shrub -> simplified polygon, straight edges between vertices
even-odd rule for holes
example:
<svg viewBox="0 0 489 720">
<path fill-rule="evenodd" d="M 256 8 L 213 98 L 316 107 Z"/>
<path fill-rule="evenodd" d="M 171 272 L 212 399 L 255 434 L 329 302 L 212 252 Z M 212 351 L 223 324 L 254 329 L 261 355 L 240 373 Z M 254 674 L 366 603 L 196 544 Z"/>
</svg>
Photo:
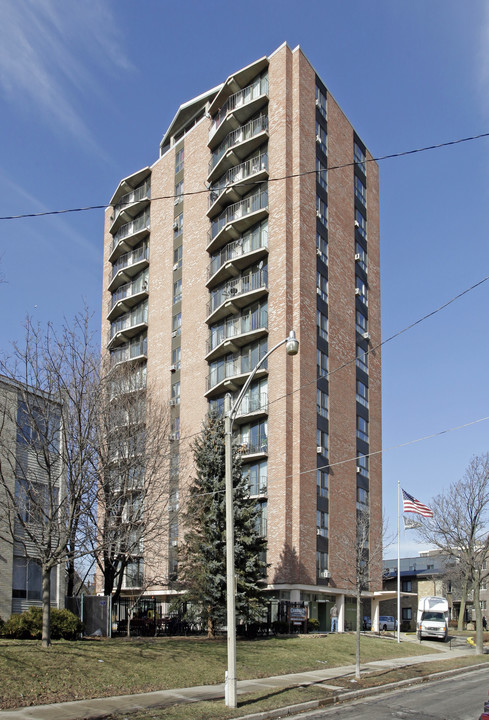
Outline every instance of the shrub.
<svg viewBox="0 0 489 720">
<path fill-rule="evenodd" d="M 315 618 L 309 618 L 307 621 L 307 631 L 308 633 L 312 632 L 316 632 L 319 630 L 320 624 L 319 620 Z"/>
<path fill-rule="evenodd" d="M 18 639 L 41 639 L 42 635 L 42 608 L 38 607 L 32 607 L 21 614 L 15 614 L 0 627 L 0 635 L 7 638 Z M 77 616 L 67 610 L 60 610 L 52 608 L 51 611 L 51 639 L 60 639 L 73 640 L 79 637 L 83 629 L 83 625 Z"/>
<path fill-rule="evenodd" d="M 277 620 L 272 623 L 273 632 L 276 634 L 288 634 L 289 630 L 288 622 L 284 621 Z"/>
</svg>

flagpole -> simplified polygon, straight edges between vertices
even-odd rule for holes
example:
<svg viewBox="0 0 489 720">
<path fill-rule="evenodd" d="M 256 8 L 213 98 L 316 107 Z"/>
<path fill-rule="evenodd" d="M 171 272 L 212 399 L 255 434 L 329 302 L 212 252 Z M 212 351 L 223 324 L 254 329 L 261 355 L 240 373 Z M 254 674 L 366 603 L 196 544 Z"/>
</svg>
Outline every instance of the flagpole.
<svg viewBox="0 0 489 720">
<path fill-rule="evenodd" d="M 398 543 L 397 566 L 397 642 L 400 643 L 400 479 L 398 479 Z"/>
</svg>

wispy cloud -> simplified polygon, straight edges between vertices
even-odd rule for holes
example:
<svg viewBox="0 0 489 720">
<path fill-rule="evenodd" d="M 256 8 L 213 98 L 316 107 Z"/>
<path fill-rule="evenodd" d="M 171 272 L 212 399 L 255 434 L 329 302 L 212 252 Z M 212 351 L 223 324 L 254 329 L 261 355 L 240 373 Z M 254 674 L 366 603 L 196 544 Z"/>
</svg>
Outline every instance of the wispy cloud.
<svg viewBox="0 0 489 720">
<path fill-rule="evenodd" d="M 0 0 L 0 89 L 8 101 L 23 106 L 25 110 L 39 112 L 58 132 L 62 129 L 89 145 L 96 146 L 83 115 L 84 99 L 94 95 L 104 97 L 99 78 L 104 75 L 133 69 L 119 43 L 120 32 L 107 4 L 102 0 L 85 0 L 79 3 L 72 0 Z"/>
</svg>

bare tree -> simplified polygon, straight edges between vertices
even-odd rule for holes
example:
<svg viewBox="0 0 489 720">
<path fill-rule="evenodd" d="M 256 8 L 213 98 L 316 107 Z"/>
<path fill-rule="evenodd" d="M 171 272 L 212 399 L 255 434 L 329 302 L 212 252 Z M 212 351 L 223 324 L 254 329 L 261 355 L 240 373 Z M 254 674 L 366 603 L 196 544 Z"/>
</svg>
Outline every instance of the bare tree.
<svg viewBox="0 0 489 720">
<path fill-rule="evenodd" d="M 46 331 L 26 319 L 24 343 L 13 345 L 13 355 L 0 364 L 3 375 L 0 414 L 0 537 L 14 546 L 15 553 L 41 570 L 43 619 L 42 639 L 44 647 L 50 645 L 50 603 L 52 570 L 63 567 L 67 559 L 71 565 L 77 555 L 86 552 L 82 542 L 78 545 L 79 534 L 84 525 L 88 504 L 92 501 L 95 476 L 91 470 L 92 437 L 91 424 L 94 418 L 93 387 L 98 377 L 96 356 L 91 345 L 88 315 L 86 311 L 71 323 L 65 323 L 58 336 L 50 325 Z"/>
<path fill-rule="evenodd" d="M 476 621 L 476 653 L 483 654 L 482 610 L 480 600 L 480 592 L 481 582 L 489 575 L 486 569 L 489 551 L 489 453 L 472 458 L 461 480 L 451 484 L 445 492 L 435 497 L 431 504 L 433 511 L 433 518 L 425 519 L 421 528 L 418 532 L 423 540 L 436 546 L 455 561 L 459 567 L 460 574 L 466 584 L 466 590 L 470 588 L 473 592 Z"/>
<path fill-rule="evenodd" d="M 95 531 L 92 535 L 92 547 L 104 585 L 104 594 L 119 598 L 124 582 L 127 591 L 137 593 L 142 586 L 146 587 L 148 577 L 168 579 L 167 552 L 161 550 L 168 546 L 171 445 L 170 434 L 170 417 L 167 408 L 147 386 L 145 366 L 124 363 L 107 368 L 100 383 L 99 415 L 97 424 L 96 467 L 99 477 L 96 504 L 97 517 L 92 513 Z M 144 563 L 149 571 L 145 572 Z"/>
</svg>

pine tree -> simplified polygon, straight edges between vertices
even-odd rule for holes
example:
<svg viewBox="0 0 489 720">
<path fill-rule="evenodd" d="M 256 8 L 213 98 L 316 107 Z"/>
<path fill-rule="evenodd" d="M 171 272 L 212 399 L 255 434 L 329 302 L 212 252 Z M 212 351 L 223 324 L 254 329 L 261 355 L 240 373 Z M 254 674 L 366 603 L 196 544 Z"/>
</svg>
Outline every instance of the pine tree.
<svg viewBox="0 0 489 720">
<path fill-rule="evenodd" d="M 197 476 L 190 488 L 189 497 L 184 519 L 186 529 L 180 562 L 180 578 L 185 589 L 185 600 L 200 608 L 200 620 L 207 625 L 208 637 L 213 637 L 218 626 L 226 623 L 225 459 L 224 419 L 212 414 L 206 420 L 201 434 L 195 442 L 193 448 Z M 256 502 L 250 498 L 247 482 L 242 476 L 240 456 L 233 446 L 234 523 L 235 527 L 235 570 L 237 583 L 236 602 L 237 619 L 246 622 L 259 619 L 264 609 L 264 600 L 261 590 L 264 586 L 266 540 L 257 533 L 258 510 Z"/>
</svg>

